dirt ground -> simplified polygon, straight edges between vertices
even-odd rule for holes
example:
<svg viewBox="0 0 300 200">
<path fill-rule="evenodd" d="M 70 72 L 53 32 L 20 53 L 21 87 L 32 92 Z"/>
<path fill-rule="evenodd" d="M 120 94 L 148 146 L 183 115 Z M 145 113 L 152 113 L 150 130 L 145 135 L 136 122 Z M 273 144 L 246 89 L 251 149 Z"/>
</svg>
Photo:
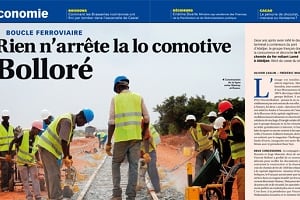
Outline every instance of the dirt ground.
<svg viewBox="0 0 300 200">
<path fill-rule="evenodd" d="M 187 185 L 187 181 L 186 166 L 187 162 L 194 164 L 195 160 L 194 158 L 190 159 L 189 152 L 187 147 L 193 147 L 193 142 L 187 136 L 183 135 L 170 135 L 161 137 L 161 142 L 158 146 L 157 151 L 157 162 L 159 169 L 165 169 L 165 171 L 169 172 L 170 181 L 169 186 L 171 187 L 175 187 L 184 194 L 184 190 Z M 73 164 L 76 168 L 79 171 L 85 167 L 91 166 L 92 164 L 85 160 L 83 155 L 86 153 L 91 153 L 98 149 L 98 142 L 97 138 L 82 138 L 76 139 L 71 143 L 71 150 L 73 157 Z M 7 200 L 21 200 L 25 199 L 25 194 L 21 187 L 16 187 L 15 192 L 0 192 L 0 199 Z M 231 200 L 237 200 L 236 189 L 236 185 L 234 185 L 234 192 Z M 47 196 L 46 192 L 42 192 L 42 194 L 45 198 Z"/>
</svg>

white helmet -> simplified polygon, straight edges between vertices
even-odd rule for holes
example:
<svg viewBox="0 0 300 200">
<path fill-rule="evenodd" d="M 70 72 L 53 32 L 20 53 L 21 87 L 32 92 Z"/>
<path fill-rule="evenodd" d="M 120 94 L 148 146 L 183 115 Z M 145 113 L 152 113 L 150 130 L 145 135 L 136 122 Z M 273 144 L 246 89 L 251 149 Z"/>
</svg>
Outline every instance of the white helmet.
<svg viewBox="0 0 300 200">
<path fill-rule="evenodd" d="M 7 110 L 3 110 L 2 113 L 2 117 L 9 116 L 9 111 Z"/>
<path fill-rule="evenodd" d="M 209 117 L 217 117 L 217 113 L 214 111 L 213 111 L 209 112 L 210 113 L 206 116 Z"/>
<path fill-rule="evenodd" d="M 223 128 L 223 123 L 226 121 L 224 117 L 219 117 L 215 120 L 214 124 L 214 128 L 216 129 Z"/>
<path fill-rule="evenodd" d="M 196 121 L 196 117 L 193 115 L 187 115 L 185 121 L 186 123 L 188 120 L 192 120 Z"/>
<path fill-rule="evenodd" d="M 41 112 L 41 118 L 44 120 L 48 118 L 51 114 L 50 113 L 47 109 L 43 109 Z"/>
</svg>

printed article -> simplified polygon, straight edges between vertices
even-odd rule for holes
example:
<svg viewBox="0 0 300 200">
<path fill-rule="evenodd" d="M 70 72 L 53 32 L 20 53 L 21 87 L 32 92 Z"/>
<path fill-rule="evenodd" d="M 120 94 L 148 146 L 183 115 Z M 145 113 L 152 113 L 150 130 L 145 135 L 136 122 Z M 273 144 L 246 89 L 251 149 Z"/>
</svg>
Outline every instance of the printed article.
<svg viewBox="0 0 300 200">
<path fill-rule="evenodd" d="M 300 127 L 300 97 L 300 81 L 299 76 L 300 72 L 299 68 L 300 58 L 300 44 L 299 31 L 294 24 L 246 24 L 246 30 L 246 97 L 249 103 L 246 105 L 248 113 L 246 114 L 248 131 L 246 147 L 248 158 L 247 162 L 253 164 L 246 169 L 247 173 L 248 186 L 252 189 L 247 191 L 247 196 L 254 196 L 254 199 L 264 199 L 268 198 L 275 199 L 299 199 L 300 193 L 300 175 L 299 160 L 300 156 L 299 147 L 300 137 L 299 133 Z M 269 29 L 268 33 L 261 32 L 261 29 Z"/>
</svg>

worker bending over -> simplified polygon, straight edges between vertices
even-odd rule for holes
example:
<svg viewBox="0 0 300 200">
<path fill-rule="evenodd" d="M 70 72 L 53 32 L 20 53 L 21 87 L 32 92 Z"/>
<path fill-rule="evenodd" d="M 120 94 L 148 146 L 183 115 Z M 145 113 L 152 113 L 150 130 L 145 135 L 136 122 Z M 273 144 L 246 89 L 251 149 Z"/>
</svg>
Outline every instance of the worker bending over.
<svg viewBox="0 0 300 200">
<path fill-rule="evenodd" d="M 213 144 L 212 139 L 209 139 L 210 134 L 213 130 L 213 126 L 211 125 L 206 124 L 202 123 L 198 123 L 195 116 L 193 115 L 187 115 L 185 120 L 187 128 L 189 128 L 189 134 L 190 136 L 193 140 L 195 145 L 194 150 L 195 148 L 194 155 L 196 156 L 195 171 L 195 177 L 199 176 L 200 170 L 204 164 L 204 162 L 208 160 L 212 154 L 213 152 Z"/>
<path fill-rule="evenodd" d="M 62 190 L 60 180 L 60 168 L 56 159 L 60 159 L 63 153 L 63 163 L 66 167 L 70 167 L 72 164 L 72 157 L 70 154 L 70 143 L 72 139 L 73 135 L 73 131 L 76 126 L 83 126 L 87 123 L 93 120 L 94 114 L 92 110 L 88 109 L 83 109 L 77 114 L 67 113 L 59 116 L 52 121 L 45 131 L 40 137 L 38 144 L 42 162 L 44 167 L 46 185 L 48 193 L 48 199 L 54 199 L 59 200 L 63 198 Z"/>
<path fill-rule="evenodd" d="M 21 179 L 26 196 L 26 200 L 33 200 L 33 195 L 30 188 L 29 180 L 31 180 L 33 192 L 34 194 L 35 200 L 41 200 L 40 182 L 38 176 L 38 169 L 37 165 L 42 166 L 39 155 L 37 145 L 39 137 L 38 134 L 43 130 L 43 126 L 42 121 L 34 121 L 30 130 L 23 130 L 10 144 L 9 151 L 9 155 L 7 158 L 8 161 L 11 161 L 11 157 L 12 153 L 11 150 L 14 144 L 18 147 L 16 157 L 16 161 L 18 170 L 20 174 Z"/>
</svg>

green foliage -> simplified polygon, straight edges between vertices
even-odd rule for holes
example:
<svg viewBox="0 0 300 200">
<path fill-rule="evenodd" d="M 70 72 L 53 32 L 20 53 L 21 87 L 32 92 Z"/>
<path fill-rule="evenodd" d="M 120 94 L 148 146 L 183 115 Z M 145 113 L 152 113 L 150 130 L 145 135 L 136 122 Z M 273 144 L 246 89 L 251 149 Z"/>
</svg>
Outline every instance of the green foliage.
<svg viewBox="0 0 300 200">
<path fill-rule="evenodd" d="M 168 129 L 168 134 L 172 134 L 177 133 L 178 128 L 174 125 L 176 124 L 170 123 Z"/>
<path fill-rule="evenodd" d="M 186 112 L 186 108 L 188 99 L 187 98 L 185 93 L 184 95 L 176 97 L 172 96 L 165 100 L 161 105 L 157 105 L 154 109 L 154 111 L 159 113 L 160 115 L 159 120 L 157 124 L 157 126 L 159 126 L 160 133 L 163 135 L 169 134 L 171 130 L 172 131 L 178 132 L 179 128 L 182 123 L 183 116 Z"/>
<path fill-rule="evenodd" d="M 158 130 L 161 135 L 173 134 L 177 134 L 182 132 L 185 128 L 185 119 L 187 115 L 191 114 L 196 116 L 197 121 L 202 121 L 200 122 L 208 123 L 207 115 L 210 111 L 214 111 L 218 114 L 218 104 L 221 100 L 215 103 L 207 101 L 204 96 L 198 96 L 189 98 L 185 94 L 176 97 L 172 96 L 164 100 L 162 104 L 158 105 L 154 108 L 154 112 L 158 112 L 160 116 L 159 117 L 158 121 L 155 125 L 156 129 Z M 243 118 L 244 118 L 245 114 L 245 98 L 236 98 L 232 99 L 230 98 L 226 100 L 231 101 L 237 114 Z"/>
</svg>

